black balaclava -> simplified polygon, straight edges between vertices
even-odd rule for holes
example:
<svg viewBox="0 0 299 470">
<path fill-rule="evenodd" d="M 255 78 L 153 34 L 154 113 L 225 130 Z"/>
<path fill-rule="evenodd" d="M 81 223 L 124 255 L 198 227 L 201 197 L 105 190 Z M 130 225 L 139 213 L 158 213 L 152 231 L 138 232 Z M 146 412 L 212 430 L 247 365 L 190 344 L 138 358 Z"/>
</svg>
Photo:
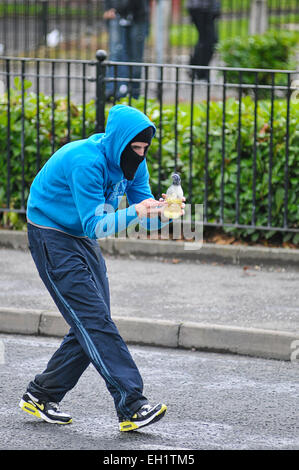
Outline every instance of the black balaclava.
<svg viewBox="0 0 299 470">
<path fill-rule="evenodd" d="M 153 129 L 151 125 L 136 135 L 126 146 L 123 151 L 121 155 L 120 162 L 120 166 L 126 179 L 131 181 L 134 177 L 140 163 L 144 160 L 153 136 Z M 141 142 L 149 144 L 145 151 L 143 156 L 138 155 L 131 147 L 132 142 Z"/>
</svg>

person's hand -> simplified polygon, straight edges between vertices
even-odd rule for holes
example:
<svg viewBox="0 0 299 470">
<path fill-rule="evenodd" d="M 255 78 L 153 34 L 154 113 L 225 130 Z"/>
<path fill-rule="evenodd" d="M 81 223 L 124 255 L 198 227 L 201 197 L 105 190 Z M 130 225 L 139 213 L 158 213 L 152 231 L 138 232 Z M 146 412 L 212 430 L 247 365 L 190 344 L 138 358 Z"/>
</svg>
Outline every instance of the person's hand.
<svg viewBox="0 0 299 470">
<path fill-rule="evenodd" d="M 166 202 L 167 195 L 163 193 L 161 198 L 159 199 L 159 203 L 160 202 L 164 201 L 166 203 L 162 210 L 161 217 L 162 221 L 165 220 L 165 221 L 169 219 L 169 217 L 167 217 L 164 215 L 164 211 L 165 209 L 168 205 L 167 200 Z M 184 197 L 182 198 L 181 207 L 181 212 L 180 216 L 182 216 L 185 214 L 185 210 L 184 212 L 186 198 Z"/>
<path fill-rule="evenodd" d="M 105 11 L 103 15 L 103 18 L 106 20 L 115 19 L 116 15 L 116 11 L 115 8 L 111 8 L 111 9 Z"/>
<path fill-rule="evenodd" d="M 137 204 L 135 206 L 136 211 L 139 218 L 148 217 L 152 218 L 162 214 L 163 210 L 167 206 L 167 202 L 162 198 L 158 201 L 152 198 L 149 198 L 144 200 Z"/>
</svg>

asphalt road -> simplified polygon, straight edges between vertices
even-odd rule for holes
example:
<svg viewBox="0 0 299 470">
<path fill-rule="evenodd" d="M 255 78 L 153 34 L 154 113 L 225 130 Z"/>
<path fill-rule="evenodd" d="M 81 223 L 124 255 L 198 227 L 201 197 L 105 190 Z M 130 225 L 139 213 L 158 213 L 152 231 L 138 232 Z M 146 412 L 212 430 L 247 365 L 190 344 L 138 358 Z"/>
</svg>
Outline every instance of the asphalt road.
<svg viewBox="0 0 299 470">
<path fill-rule="evenodd" d="M 246 270 L 237 265 L 222 265 L 214 263 L 180 262 L 176 259 L 165 260 L 154 258 L 116 257 L 105 254 L 110 286 L 112 316 L 141 317 L 160 320 L 189 321 L 232 326 L 262 328 L 295 333 L 299 331 L 299 295 L 298 291 L 299 271 L 281 268 L 261 268 L 253 266 Z M 39 277 L 29 251 L 0 249 L 0 307 L 51 310 L 58 310 Z"/>
<path fill-rule="evenodd" d="M 168 450 L 182 452 L 206 450 L 299 450 L 298 405 L 298 362 L 285 362 L 211 353 L 135 346 L 129 347 L 144 379 L 145 393 L 152 402 L 163 401 L 168 405 L 168 413 L 160 422 L 133 433 L 120 433 L 112 400 L 102 379 L 92 366 L 86 370 L 75 388 L 67 394 L 61 405 L 62 409 L 73 414 L 73 423 L 67 426 L 51 425 L 21 411 L 18 404 L 28 382 L 45 367 L 48 360 L 60 343 L 60 339 L 12 335 L 0 335 L 2 350 L 0 369 L 1 378 L 0 389 L 1 402 L 0 411 L 0 449 L 5 450 L 94 450 L 143 451 Z"/>
</svg>

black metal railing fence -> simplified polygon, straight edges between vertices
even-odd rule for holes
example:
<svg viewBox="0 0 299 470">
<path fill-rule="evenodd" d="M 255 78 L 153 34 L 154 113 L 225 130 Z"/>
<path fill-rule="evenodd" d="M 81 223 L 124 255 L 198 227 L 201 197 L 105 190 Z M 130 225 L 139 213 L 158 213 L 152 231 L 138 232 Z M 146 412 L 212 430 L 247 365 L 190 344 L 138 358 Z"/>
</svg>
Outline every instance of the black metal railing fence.
<svg viewBox="0 0 299 470">
<path fill-rule="evenodd" d="M 295 234 L 299 232 L 298 193 L 299 117 L 298 72 L 260 69 L 232 69 L 225 67 L 198 67 L 145 63 L 123 64 L 106 61 L 104 51 L 98 51 L 96 60 L 90 61 L 12 58 L 0 57 L 0 213 L 11 211 L 24 214 L 31 181 L 41 167 L 56 149 L 71 140 L 79 139 L 104 130 L 108 111 L 111 105 L 120 102 L 137 107 L 149 115 L 158 129 L 148 159 L 153 191 L 156 197 L 165 191 L 173 170 L 181 173 L 188 204 L 203 204 L 204 210 L 203 222 L 205 226 L 238 228 L 250 231 L 276 232 Z M 110 83 L 116 90 L 119 83 L 127 83 L 127 95 L 121 102 L 114 96 L 107 102 L 105 92 Z M 120 65 L 125 65 L 130 69 L 127 78 L 117 76 Z M 196 80 L 194 72 L 199 69 L 206 70 L 207 80 Z M 139 99 L 133 97 L 133 91 L 136 84 L 141 87 Z M 135 67 L 142 69 L 140 79 L 134 76 Z M 113 75 L 107 76 L 107 68 L 113 69 Z"/>
</svg>

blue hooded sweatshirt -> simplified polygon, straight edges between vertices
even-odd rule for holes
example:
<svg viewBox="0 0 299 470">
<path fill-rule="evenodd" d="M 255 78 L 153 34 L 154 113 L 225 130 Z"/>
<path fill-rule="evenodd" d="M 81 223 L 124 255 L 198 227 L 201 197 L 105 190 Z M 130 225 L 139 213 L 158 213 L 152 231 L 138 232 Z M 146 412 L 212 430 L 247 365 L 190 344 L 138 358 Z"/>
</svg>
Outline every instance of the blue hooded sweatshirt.
<svg viewBox="0 0 299 470">
<path fill-rule="evenodd" d="M 53 154 L 37 175 L 31 186 L 27 206 L 27 221 L 39 226 L 59 230 L 74 236 L 82 237 L 86 236 L 92 239 L 101 238 L 120 232 L 130 225 L 138 223 L 139 219 L 135 208 L 136 204 L 147 198 L 153 198 L 149 184 L 149 175 L 145 158 L 140 165 L 132 181 L 126 180 L 120 166 L 121 153 L 129 142 L 140 132 L 151 125 L 155 133 L 155 127 L 148 117 L 136 109 L 125 105 L 116 105 L 111 108 L 108 117 L 105 133 L 95 134 L 87 139 L 80 140 L 66 144 Z M 117 210 L 122 197 L 126 192 L 129 208 Z M 156 229 L 160 226 L 158 218 L 151 219 L 150 227 Z"/>
</svg>

